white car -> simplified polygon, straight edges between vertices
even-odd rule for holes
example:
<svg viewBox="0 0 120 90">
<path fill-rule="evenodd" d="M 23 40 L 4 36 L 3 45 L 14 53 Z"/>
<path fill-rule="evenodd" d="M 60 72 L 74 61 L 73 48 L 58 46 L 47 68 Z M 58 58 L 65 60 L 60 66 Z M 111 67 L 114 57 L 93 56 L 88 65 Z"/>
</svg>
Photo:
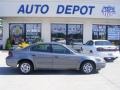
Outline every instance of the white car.
<svg viewBox="0 0 120 90">
<path fill-rule="evenodd" d="M 82 49 L 83 53 L 88 54 L 90 54 L 104 58 L 104 60 L 108 61 L 112 61 L 119 57 L 120 53 L 119 51 L 119 47 L 116 46 L 111 44 L 113 43 L 109 42 L 111 41 L 105 40 L 91 40 L 89 41 L 85 44 L 82 46 Z"/>
</svg>

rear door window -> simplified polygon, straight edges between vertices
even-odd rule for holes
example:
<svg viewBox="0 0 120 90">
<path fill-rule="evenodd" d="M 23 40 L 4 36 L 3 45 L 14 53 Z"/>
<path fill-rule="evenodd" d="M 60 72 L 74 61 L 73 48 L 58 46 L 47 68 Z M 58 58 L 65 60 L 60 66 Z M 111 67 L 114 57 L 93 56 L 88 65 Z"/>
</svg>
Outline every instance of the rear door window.
<svg viewBox="0 0 120 90">
<path fill-rule="evenodd" d="M 51 48 L 49 44 L 38 44 L 40 45 L 36 45 L 30 48 L 32 49 L 29 50 L 33 51 L 44 52 L 50 52 L 51 50 Z"/>
</svg>

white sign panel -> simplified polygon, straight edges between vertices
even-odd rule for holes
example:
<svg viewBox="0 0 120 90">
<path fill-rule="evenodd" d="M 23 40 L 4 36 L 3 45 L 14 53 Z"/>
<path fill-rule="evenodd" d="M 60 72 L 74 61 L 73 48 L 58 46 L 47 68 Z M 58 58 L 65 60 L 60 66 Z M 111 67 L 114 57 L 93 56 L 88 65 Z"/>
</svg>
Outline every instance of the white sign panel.
<svg viewBox="0 0 120 90">
<path fill-rule="evenodd" d="M 70 3 L 60 2 L 38 2 L 40 3 L 36 2 L 20 2 L 20 0 L 18 4 L 18 2 L 0 2 L 0 17 L 79 17 L 96 18 L 120 18 L 120 9 L 119 4 L 100 4 L 84 3 L 72 3 L 68 2 Z"/>
</svg>

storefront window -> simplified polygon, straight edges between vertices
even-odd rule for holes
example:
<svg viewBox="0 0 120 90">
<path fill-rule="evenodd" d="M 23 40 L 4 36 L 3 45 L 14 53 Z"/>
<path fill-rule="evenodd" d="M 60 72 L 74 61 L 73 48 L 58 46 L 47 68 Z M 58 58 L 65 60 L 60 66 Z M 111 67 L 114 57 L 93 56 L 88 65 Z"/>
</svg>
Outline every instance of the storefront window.
<svg viewBox="0 0 120 90">
<path fill-rule="evenodd" d="M 25 40 L 25 25 L 23 24 L 10 24 L 10 37 L 12 41 L 12 44 L 19 44 L 20 42 Z"/>
<path fill-rule="evenodd" d="M 120 25 L 109 25 L 107 26 L 108 32 L 108 40 L 112 41 L 114 44 L 119 45 L 120 45 Z"/>
<path fill-rule="evenodd" d="M 52 24 L 51 26 L 52 32 L 51 37 L 52 41 L 64 43 L 66 43 L 66 25 L 64 24 Z"/>
<path fill-rule="evenodd" d="M 93 35 L 93 39 L 103 39 L 103 40 L 107 39 L 107 35 L 106 37 L 107 34 L 106 29 L 106 25 L 93 25 L 92 28 Z"/>
<path fill-rule="evenodd" d="M 93 39 L 103 39 L 104 41 L 104 39 L 112 41 L 113 43 L 117 45 L 120 44 L 120 25 L 104 25 L 98 24 L 94 24 L 92 28 L 93 34 Z"/>
<path fill-rule="evenodd" d="M 26 24 L 26 41 L 31 42 L 29 43 L 33 43 L 38 39 L 40 39 L 41 35 L 41 24 Z"/>
<path fill-rule="evenodd" d="M 30 43 L 33 43 L 37 40 L 35 39 L 39 39 L 41 36 L 41 24 L 10 24 L 10 37 L 12 41 L 12 44 L 15 45 L 16 45 L 22 42 L 22 41 L 26 41 Z"/>
<path fill-rule="evenodd" d="M 77 24 L 68 24 L 68 39 L 67 37 L 68 44 L 71 44 L 74 43 L 72 44 L 77 43 L 82 43 L 83 41 L 83 25 Z"/>
<path fill-rule="evenodd" d="M 81 24 L 52 24 L 51 26 L 52 32 L 51 37 L 52 41 L 64 43 L 65 44 L 69 44 L 67 45 L 77 43 L 82 43 L 83 41 L 83 25 Z"/>
<path fill-rule="evenodd" d="M 108 40 L 120 40 L 120 26 L 118 25 L 108 25 Z"/>
</svg>

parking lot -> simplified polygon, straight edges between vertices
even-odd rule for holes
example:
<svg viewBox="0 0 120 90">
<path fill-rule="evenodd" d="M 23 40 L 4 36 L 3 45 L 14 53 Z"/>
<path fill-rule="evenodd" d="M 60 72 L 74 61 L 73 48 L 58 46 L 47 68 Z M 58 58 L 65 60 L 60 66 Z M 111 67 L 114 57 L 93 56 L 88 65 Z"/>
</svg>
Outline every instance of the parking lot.
<svg viewBox="0 0 120 90">
<path fill-rule="evenodd" d="M 7 66 L 5 62 L 5 57 L 7 56 L 7 52 L 5 51 L 0 51 L 0 90 L 120 90 L 120 58 L 113 62 L 109 63 L 107 63 L 106 67 L 100 71 L 100 72 L 96 74 L 86 75 L 79 73 L 81 72 L 73 71 L 52 71 L 48 70 L 42 71 L 35 71 L 33 74 L 29 75 L 22 75 L 18 73 L 18 70 Z"/>
</svg>

